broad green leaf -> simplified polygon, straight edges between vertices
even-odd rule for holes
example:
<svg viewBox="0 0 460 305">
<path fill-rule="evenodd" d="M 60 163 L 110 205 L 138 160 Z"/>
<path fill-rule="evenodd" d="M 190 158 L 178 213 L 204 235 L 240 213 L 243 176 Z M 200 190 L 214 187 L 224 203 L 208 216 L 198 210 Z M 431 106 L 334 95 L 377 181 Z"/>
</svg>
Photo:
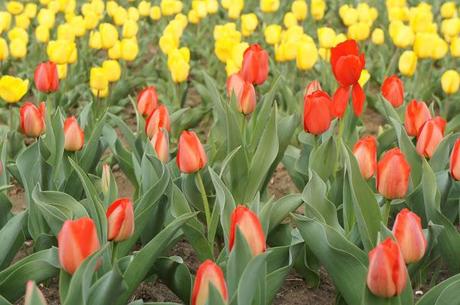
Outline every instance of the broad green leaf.
<svg viewBox="0 0 460 305">
<path fill-rule="evenodd" d="M 1 228 L 0 233 L 1 246 L 0 251 L 0 264 L 1 270 L 8 266 L 15 256 L 17 252 L 23 244 L 25 238 L 23 230 L 26 229 L 27 217 L 27 212 L 23 211 L 13 217 Z"/>
<path fill-rule="evenodd" d="M 458 293 L 460 282 L 460 274 L 458 274 L 445 280 L 429 290 L 415 305 L 445 305 L 449 304 L 455 305 L 459 304 L 460 300 L 458 297 Z"/>
<path fill-rule="evenodd" d="M 47 305 L 47 303 L 42 293 L 38 288 L 35 283 L 36 282 L 30 282 L 28 285 L 29 293 L 25 298 L 24 302 L 28 304 L 29 305 Z"/>
</svg>

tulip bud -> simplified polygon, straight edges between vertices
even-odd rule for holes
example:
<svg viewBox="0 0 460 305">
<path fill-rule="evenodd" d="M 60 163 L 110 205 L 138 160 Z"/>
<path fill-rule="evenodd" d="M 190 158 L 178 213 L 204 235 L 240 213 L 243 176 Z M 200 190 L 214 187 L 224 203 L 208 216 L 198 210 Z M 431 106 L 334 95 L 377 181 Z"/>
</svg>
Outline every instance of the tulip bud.
<svg viewBox="0 0 460 305">
<path fill-rule="evenodd" d="M 236 232 L 237 228 L 238 228 L 245 239 L 250 249 L 253 256 L 258 255 L 262 253 L 266 250 L 266 243 L 264 233 L 259 219 L 257 215 L 248 208 L 242 205 L 238 205 L 232 213 L 231 218 L 231 222 L 229 242 L 229 250 L 231 251 L 234 245 L 236 236 Z"/>
<path fill-rule="evenodd" d="M 95 225 L 92 219 L 86 217 L 75 220 L 66 220 L 63 225 L 58 235 L 58 250 L 61 267 L 68 273 L 73 274 L 85 259 L 100 249 L 100 245 Z"/>
<path fill-rule="evenodd" d="M 28 281 L 26 287 L 26 291 L 24 299 L 24 305 L 35 305 L 39 304 L 43 305 L 47 305 L 46 299 L 44 297 L 42 293 L 37 287 L 33 281 Z"/>
<path fill-rule="evenodd" d="M 0 78 L 0 98 L 4 100 L 5 102 L 10 103 L 15 103 L 21 100 L 23 96 L 27 93 L 28 89 L 28 80 L 23 80 L 19 78 L 10 76 L 9 75 L 5 75 Z"/>
<path fill-rule="evenodd" d="M 406 76 L 410 76 L 414 75 L 417 65 L 417 57 L 414 51 L 405 50 L 401 55 L 399 59 L 398 67 L 401 74 Z"/>
<path fill-rule="evenodd" d="M 396 108 L 400 106 L 404 103 L 404 85 L 402 81 L 395 75 L 394 75 L 385 79 L 383 83 L 381 88 L 381 92 L 384 98 L 388 101 Z"/>
<path fill-rule="evenodd" d="M 431 119 L 431 115 L 429 110 L 426 104 L 422 101 L 418 102 L 417 100 L 412 100 L 407 106 L 405 114 L 405 127 L 407 132 L 409 136 L 416 136 L 419 134 L 422 127 L 427 121 Z"/>
<path fill-rule="evenodd" d="M 207 163 L 207 158 L 206 153 L 198 137 L 195 132 L 191 131 L 183 131 L 180 137 L 178 146 L 177 155 L 176 159 L 177 165 L 181 172 L 189 174 L 196 172 L 204 168 Z"/>
<path fill-rule="evenodd" d="M 377 167 L 377 142 L 374 136 L 365 136 L 358 141 L 354 146 L 353 153 L 357 160 L 361 174 L 366 180 L 371 178 L 376 171 Z"/>
<path fill-rule="evenodd" d="M 105 60 L 102 65 L 103 70 L 108 82 L 115 82 L 119 80 L 121 76 L 121 68 L 119 63 L 115 60 Z"/>
<path fill-rule="evenodd" d="M 206 260 L 205 262 L 201 264 L 197 271 L 194 285 L 192 293 L 191 305 L 205 305 L 207 302 L 209 297 L 210 285 L 212 284 L 219 294 L 223 301 L 227 304 L 228 300 L 228 294 L 227 287 L 222 270 L 221 271 L 220 267 L 210 260 Z"/>
<path fill-rule="evenodd" d="M 375 248 L 369 252 L 369 267 L 367 277 L 367 285 L 370 291 L 375 295 L 381 297 L 388 298 L 400 295 L 406 286 L 407 280 L 407 270 L 398 244 L 390 238 L 388 238 L 382 242 Z"/>
<path fill-rule="evenodd" d="M 21 128 L 24 134 L 29 137 L 38 137 L 45 132 L 45 120 L 44 118 L 45 116 L 46 107 L 44 102 L 41 103 L 39 107 L 35 106 L 33 103 L 27 102 L 20 107 L 20 122 Z"/>
<path fill-rule="evenodd" d="M 426 122 L 421 129 L 420 133 L 417 139 L 416 150 L 419 155 L 426 157 L 431 158 L 436 150 L 439 144 L 442 140 L 444 136 L 444 132 L 446 121 L 440 117 L 437 117 Z"/>
<path fill-rule="evenodd" d="M 141 115 L 145 117 L 149 117 L 158 106 L 158 98 L 156 90 L 156 87 L 152 86 L 150 86 L 145 88 L 138 94 L 137 99 L 137 107 L 138 111 Z"/>
<path fill-rule="evenodd" d="M 44 93 L 48 93 L 57 91 L 59 87 L 59 81 L 57 67 L 53 62 L 49 62 L 42 63 L 38 65 L 35 71 L 34 76 L 35 83 L 37 90 Z"/>
<path fill-rule="evenodd" d="M 303 119 L 304 125 L 304 130 L 309 133 L 316 135 L 320 135 L 329 129 L 331 122 L 333 118 L 332 109 L 332 101 L 328 94 L 323 91 L 317 90 L 311 94 L 304 96 L 304 115 Z"/>
<path fill-rule="evenodd" d="M 163 163 L 167 163 L 169 159 L 169 142 L 167 132 L 161 129 L 154 133 L 154 134 L 150 142 L 152 145 L 157 155 L 158 159 L 162 161 Z"/>
<path fill-rule="evenodd" d="M 102 168 L 101 187 L 102 190 L 104 194 L 107 194 L 109 192 L 110 186 L 111 177 L 110 166 L 109 164 L 104 164 Z"/>
<path fill-rule="evenodd" d="M 65 139 L 64 144 L 64 149 L 67 151 L 77 151 L 81 150 L 84 144 L 84 131 L 80 127 L 75 117 L 71 116 L 66 119 L 64 123 L 64 135 Z"/>
<path fill-rule="evenodd" d="M 403 198 L 406 194 L 408 189 L 409 179 L 411 168 L 404 155 L 399 148 L 393 148 L 385 153 L 378 163 L 377 168 L 377 176 L 376 183 L 378 192 L 388 199 L 392 199 Z"/>
<path fill-rule="evenodd" d="M 372 34 L 371 38 L 373 43 L 377 45 L 381 45 L 385 42 L 385 38 L 383 30 L 380 28 L 376 28 L 372 33 Z"/>
<path fill-rule="evenodd" d="M 258 85 L 263 84 L 268 77 L 269 67 L 269 59 L 268 54 L 259 44 L 254 44 L 249 47 L 244 53 L 243 57 L 243 61 L 241 71 L 241 75 L 244 80 L 253 84 Z"/>
<path fill-rule="evenodd" d="M 148 137 L 152 138 L 155 133 L 159 130 L 163 128 L 169 132 L 171 131 L 169 113 L 167 108 L 165 105 L 161 105 L 155 110 L 154 110 L 152 114 L 147 118 L 146 122 L 145 131 Z"/>
<path fill-rule="evenodd" d="M 310 82 L 307 86 L 304 93 L 304 97 L 305 95 L 309 95 L 319 90 L 320 92 L 322 89 L 320 82 L 317 80 L 313 80 L 315 81 Z"/>
<path fill-rule="evenodd" d="M 101 91 L 105 90 L 108 86 L 109 83 L 107 77 L 103 68 L 101 67 L 92 67 L 90 71 L 90 87 L 93 89 L 97 91 Z"/>
<path fill-rule="evenodd" d="M 242 113 L 246 115 L 251 113 L 254 111 L 256 104 L 256 95 L 254 87 L 251 83 L 247 82 L 238 74 L 233 74 L 228 78 L 227 83 L 227 95 L 230 97 L 233 92 L 237 99 L 237 104 L 238 110 Z"/>
<path fill-rule="evenodd" d="M 454 94 L 459 91 L 460 85 L 460 76 L 458 72 L 454 70 L 446 70 L 448 71 L 444 72 L 441 78 L 441 83 L 443 91 L 447 94 Z"/>
<path fill-rule="evenodd" d="M 405 261 L 408 264 L 417 262 L 424 256 L 427 246 L 427 242 L 421 226 L 421 220 L 419 216 L 405 208 L 399 212 L 393 226 L 393 234 L 397 241 Z"/>
<path fill-rule="evenodd" d="M 460 139 L 458 139 L 455 143 L 451 154 L 450 163 L 450 172 L 452 177 L 456 180 L 460 180 Z"/>
<path fill-rule="evenodd" d="M 106 213 L 107 220 L 108 224 L 108 240 L 117 242 L 125 240 L 129 238 L 133 234 L 134 230 L 134 217 L 133 204 L 131 200 L 127 198 L 120 198 L 113 202 L 109 207 Z"/>
</svg>

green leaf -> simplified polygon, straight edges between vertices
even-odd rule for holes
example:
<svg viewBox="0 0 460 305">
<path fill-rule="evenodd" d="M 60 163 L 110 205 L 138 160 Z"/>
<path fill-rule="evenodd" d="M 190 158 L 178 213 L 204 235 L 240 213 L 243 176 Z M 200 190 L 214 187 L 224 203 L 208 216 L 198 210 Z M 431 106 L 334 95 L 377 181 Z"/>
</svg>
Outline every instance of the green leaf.
<svg viewBox="0 0 460 305">
<path fill-rule="evenodd" d="M 248 264 L 244 271 L 238 284 L 238 288 L 237 305 L 252 305 L 253 300 L 257 298 L 257 293 L 261 293 L 260 289 L 262 289 L 262 300 L 266 297 L 263 292 L 265 289 L 266 282 L 265 281 L 265 274 L 266 254 L 261 254 L 254 257 Z M 262 301 L 258 304 L 266 304 Z"/>
<path fill-rule="evenodd" d="M 28 305 L 47 305 L 47 303 L 43 295 L 36 285 L 35 282 L 31 282 L 28 285 L 29 294 L 25 297 L 25 301 L 24 302 Z"/>
<path fill-rule="evenodd" d="M 328 138 L 328 139 L 318 146 L 314 147 L 309 155 L 309 159 L 308 163 L 311 170 L 316 172 L 323 180 L 327 180 L 334 172 L 336 168 L 337 156 L 337 146 L 333 136 Z"/>
<path fill-rule="evenodd" d="M 458 292 L 460 288 L 460 274 L 458 274 L 452 277 L 451 277 L 440 283 L 428 291 L 416 304 L 417 305 L 452 305 L 456 305 L 460 304 L 460 300 L 458 297 Z"/>
<path fill-rule="evenodd" d="M 25 238 L 23 232 L 27 219 L 27 212 L 24 211 L 16 215 L 7 222 L 0 231 L 0 239 L 2 242 L 0 250 L 0 265 L 1 269 L 2 269 L 9 265 L 15 256 L 17 252 L 23 244 Z"/>
<path fill-rule="evenodd" d="M 92 284 L 88 300 L 88 305 L 110 305 L 114 303 L 120 295 L 124 293 L 127 289 L 127 285 L 122 277 L 122 273 L 118 265 L 119 264 L 114 264 L 112 270 L 103 275 L 100 279 L 99 278 L 93 286 Z"/>
</svg>

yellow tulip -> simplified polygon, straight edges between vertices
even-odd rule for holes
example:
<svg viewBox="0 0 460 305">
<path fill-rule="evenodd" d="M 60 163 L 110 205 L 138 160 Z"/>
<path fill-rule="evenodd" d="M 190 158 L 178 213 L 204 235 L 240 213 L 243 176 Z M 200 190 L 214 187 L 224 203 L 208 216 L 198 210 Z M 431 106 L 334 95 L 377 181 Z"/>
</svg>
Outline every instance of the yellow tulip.
<svg viewBox="0 0 460 305">
<path fill-rule="evenodd" d="M 455 57 L 460 57 L 460 37 L 456 37 L 451 41 L 450 50 L 452 56 Z"/>
<path fill-rule="evenodd" d="M 368 24 L 363 22 L 359 22 L 352 25 L 348 28 L 348 37 L 355 40 L 360 41 L 366 40 L 369 37 L 370 33 L 370 28 Z"/>
<path fill-rule="evenodd" d="M 153 6 L 150 11 L 150 17 L 153 21 L 157 21 L 157 20 L 161 19 L 161 10 L 159 6 Z"/>
<path fill-rule="evenodd" d="M 354 8 L 347 5 L 342 5 L 339 10 L 339 16 L 341 17 L 342 21 L 347 27 L 352 25 L 358 22 L 359 14 L 358 16 L 358 11 Z"/>
<path fill-rule="evenodd" d="M 271 24 L 266 27 L 264 31 L 265 41 L 269 44 L 274 45 L 278 43 L 279 43 L 281 35 L 282 28 L 280 25 L 276 24 Z"/>
<path fill-rule="evenodd" d="M 200 22 L 200 18 L 196 10 L 193 9 L 188 12 L 188 21 L 193 24 L 198 24 Z"/>
<path fill-rule="evenodd" d="M 67 73 L 68 69 L 67 64 L 63 64 L 61 65 L 57 65 L 58 78 L 61 79 L 65 79 L 67 77 Z"/>
<path fill-rule="evenodd" d="M 25 7 L 24 14 L 31 19 L 35 18 L 37 14 L 37 5 L 34 3 L 27 3 Z"/>
<path fill-rule="evenodd" d="M 445 37 L 452 37 L 457 36 L 460 32 L 460 18 L 455 17 L 457 18 L 446 19 L 442 21 L 441 26 L 441 31 Z"/>
<path fill-rule="evenodd" d="M 288 12 L 284 15 L 283 22 L 286 28 L 289 28 L 297 25 L 297 19 L 295 15 L 291 12 Z"/>
<path fill-rule="evenodd" d="M 173 23 L 178 23 L 180 26 L 183 32 L 185 29 L 188 23 L 188 19 L 187 16 L 181 13 L 180 13 L 176 15 L 173 21 L 170 22 Z"/>
<path fill-rule="evenodd" d="M 325 13 L 326 7 L 326 2 L 323 0 L 311 0 L 311 13 L 313 17 L 315 20 L 319 20 L 323 19 Z"/>
<path fill-rule="evenodd" d="M 24 30 L 24 29 L 17 27 L 14 28 L 8 32 L 8 38 L 11 42 L 11 40 L 19 39 L 25 42 L 26 43 L 28 43 L 29 39 L 27 31 Z"/>
<path fill-rule="evenodd" d="M 24 6 L 21 2 L 15 1 L 9 1 L 6 5 L 6 7 L 9 13 L 14 14 L 12 15 L 17 15 L 23 12 L 24 8 Z"/>
<path fill-rule="evenodd" d="M 269 13 L 275 12 L 279 9 L 280 3 L 280 1 L 278 0 L 260 0 L 260 8 L 262 12 Z"/>
<path fill-rule="evenodd" d="M 197 14 L 200 19 L 204 18 L 206 17 L 208 12 L 207 9 L 207 5 L 205 1 L 199 0 L 193 0 L 192 3 L 192 10 L 194 10 Z"/>
<path fill-rule="evenodd" d="M 121 42 L 119 41 L 117 41 L 113 47 L 108 50 L 108 57 L 111 59 L 120 59 L 122 54 L 121 51 Z"/>
<path fill-rule="evenodd" d="M 127 20 L 124 25 L 123 28 L 123 33 L 122 31 L 123 38 L 131 38 L 136 36 L 138 31 L 138 25 L 136 21 L 132 20 Z"/>
<path fill-rule="evenodd" d="M 334 41 L 334 47 L 338 45 L 338 44 L 343 42 L 347 40 L 348 39 L 346 35 L 342 33 L 340 33 L 336 35 Z"/>
<path fill-rule="evenodd" d="M 170 16 L 175 14 L 179 12 L 177 12 L 178 6 L 175 0 L 162 0 L 160 4 L 162 15 L 166 16 Z"/>
<path fill-rule="evenodd" d="M 322 28 L 318 28 L 317 33 L 320 47 L 325 48 L 331 48 L 335 46 L 334 42 L 336 34 L 334 30 L 335 29 L 333 29 L 329 27 L 320 27 Z"/>
<path fill-rule="evenodd" d="M 452 17 L 456 16 L 456 6 L 454 1 L 449 1 L 444 3 L 443 3 L 440 10 L 442 18 L 454 18 Z"/>
<path fill-rule="evenodd" d="M 416 54 L 418 58 L 431 58 L 434 53 L 434 50 L 436 42 L 438 38 L 436 34 L 430 33 L 419 33 L 415 36 L 414 47 L 414 51 Z"/>
<path fill-rule="evenodd" d="M 410 17 L 410 26 L 412 27 L 413 31 L 417 33 L 420 32 L 426 32 L 430 31 L 430 28 L 433 22 L 433 15 L 431 11 L 431 9 L 415 9 L 413 14 Z"/>
<path fill-rule="evenodd" d="M 128 12 L 124 7 L 120 6 L 118 6 L 115 10 L 115 11 L 112 17 L 115 25 L 120 26 L 124 24 L 124 23 L 128 18 Z"/>
<path fill-rule="evenodd" d="M 94 93 L 92 94 L 98 98 L 104 98 L 108 96 L 109 94 L 109 88 L 107 85 L 107 87 L 101 90 L 97 90 L 93 88 L 91 88 L 91 92 Z"/>
<path fill-rule="evenodd" d="M 322 48 L 320 48 L 318 52 L 321 58 L 325 61 L 329 62 L 331 54 L 330 49 Z"/>
<path fill-rule="evenodd" d="M 415 73 L 417 65 L 417 57 L 414 51 L 405 50 L 401 55 L 399 59 L 398 67 L 401 74 L 407 76 L 411 76 Z"/>
<path fill-rule="evenodd" d="M 11 14 L 9 12 L 1 11 L 0 14 L 0 33 L 9 29 L 11 24 L 12 18 Z"/>
<path fill-rule="evenodd" d="M 57 64 L 62 64 L 73 63 L 76 59 L 77 55 L 76 54 L 77 52 L 75 43 L 65 40 L 55 40 L 49 42 L 47 48 L 47 52 L 49 59 L 53 62 Z"/>
<path fill-rule="evenodd" d="M 458 72 L 454 70 L 446 70 L 448 71 L 444 72 L 441 78 L 441 82 L 442 88 L 445 93 L 449 95 L 457 93 L 459 89 L 460 85 L 460 76 Z"/>
<path fill-rule="evenodd" d="M 373 43 L 377 45 L 381 45 L 384 43 L 385 39 L 384 31 L 380 28 L 375 28 L 372 34 L 371 38 Z"/>
<path fill-rule="evenodd" d="M 243 59 L 244 53 L 247 49 L 249 46 L 250 45 L 246 42 L 241 42 L 233 47 L 232 49 L 230 58 L 226 61 L 228 62 L 226 63 L 231 62 L 233 63 L 235 67 L 241 68 L 242 63 Z"/>
<path fill-rule="evenodd" d="M 302 21 L 306 19 L 307 18 L 308 10 L 308 6 L 305 0 L 296 0 L 292 3 L 291 7 L 291 11 L 295 16 L 297 20 Z"/>
<path fill-rule="evenodd" d="M 219 5 L 217 0 L 207 0 L 206 2 L 207 10 L 208 14 L 214 14 L 218 12 L 219 6 Z"/>
<path fill-rule="evenodd" d="M 121 42 L 121 58 L 125 60 L 126 61 L 133 61 L 137 56 L 139 52 L 139 49 L 137 41 L 134 37 L 129 39 L 123 39 Z"/>
<path fill-rule="evenodd" d="M 190 67 L 187 59 L 186 52 L 175 49 L 168 56 L 168 67 L 170 71 L 173 82 L 179 83 L 187 80 L 189 72 Z"/>
<path fill-rule="evenodd" d="M 28 29 L 30 22 L 29 17 L 28 17 L 24 14 L 20 14 L 15 17 L 15 23 L 17 27 L 24 29 Z"/>
<path fill-rule="evenodd" d="M 103 49 L 109 49 L 113 47 L 118 39 L 118 32 L 116 27 L 109 23 L 103 23 L 99 25 L 99 31 L 101 35 L 101 44 Z"/>
<path fill-rule="evenodd" d="M 75 36 L 80 37 L 84 36 L 86 32 L 86 28 L 85 23 L 83 16 L 75 16 L 75 17 L 71 19 L 70 24 L 72 28 L 75 35 Z"/>
<path fill-rule="evenodd" d="M 41 9 L 38 14 L 38 15 L 37 19 L 39 24 L 48 27 L 49 29 L 53 28 L 55 21 L 55 13 L 52 11 L 48 9 Z"/>
<path fill-rule="evenodd" d="M 362 88 L 367 83 L 370 78 L 370 74 L 367 69 L 363 69 L 361 73 L 360 77 L 358 81 L 359 84 Z"/>
<path fill-rule="evenodd" d="M 9 55 L 9 50 L 8 45 L 5 39 L 1 38 L 0 39 L 0 61 L 3 61 L 7 59 Z"/>
<path fill-rule="evenodd" d="M 318 59 L 318 51 L 315 44 L 313 43 L 300 43 L 297 49 L 296 61 L 296 65 L 298 69 L 303 70 L 310 70 L 314 66 Z"/>
<path fill-rule="evenodd" d="M 393 43 L 398 47 L 401 48 L 405 48 L 410 46 L 414 43 L 415 37 L 414 33 L 411 28 L 411 27 L 405 25 L 401 25 L 395 32 L 394 36 L 392 36 Z"/>
<path fill-rule="evenodd" d="M 75 39 L 74 27 L 69 24 L 65 23 L 60 25 L 59 24 L 57 31 L 57 39 L 59 40 L 63 40 L 74 41 Z"/>
<path fill-rule="evenodd" d="M 255 30 L 257 28 L 258 22 L 257 16 L 253 13 L 249 13 L 251 14 L 246 14 L 241 16 L 241 25 L 242 31 L 241 31 L 243 36 L 250 36 Z"/>
<path fill-rule="evenodd" d="M 35 36 L 37 40 L 38 41 L 44 43 L 48 42 L 49 40 L 50 33 L 48 32 L 50 31 L 48 27 L 43 25 L 40 25 L 36 27 L 35 32 Z"/>
<path fill-rule="evenodd" d="M 236 5 L 232 4 L 228 10 L 228 15 L 230 19 L 238 19 L 240 16 L 242 9 L 243 8 L 238 5 Z"/>
<path fill-rule="evenodd" d="M 179 41 L 175 36 L 169 35 L 163 35 L 160 37 L 159 44 L 160 48 L 165 55 L 169 54 L 172 50 L 177 49 L 179 45 Z"/>
<path fill-rule="evenodd" d="M 119 80 L 121 76 L 121 67 L 118 61 L 114 60 L 105 60 L 102 65 L 102 67 L 107 78 L 109 82 L 115 82 Z"/>
<path fill-rule="evenodd" d="M 140 17 L 139 11 L 134 7 L 130 7 L 128 10 L 128 17 L 129 19 L 134 21 L 138 21 Z"/>
<path fill-rule="evenodd" d="M 102 48 L 102 46 L 101 35 L 99 31 L 91 31 L 89 36 L 89 40 L 88 44 L 90 48 L 98 50 Z"/>
<path fill-rule="evenodd" d="M 5 102 L 10 103 L 15 103 L 21 100 L 22 97 L 27 93 L 28 89 L 28 85 L 29 81 L 27 80 L 23 80 L 19 78 L 7 75 L 0 77 L 0 96 Z"/>
<path fill-rule="evenodd" d="M 151 7 L 151 3 L 147 1 L 144 0 L 139 3 L 138 8 L 139 14 L 144 17 L 149 16 Z"/>
<path fill-rule="evenodd" d="M 107 78 L 107 76 L 103 68 L 101 67 L 92 67 L 90 71 L 90 87 L 95 90 L 101 91 L 108 87 L 109 82 Z"/>
<path fill-rule="evenodd" d="M 92 30 L 96 28 L 99 22 L 100 17 L 94 12 L 91 12 L 85 15 L 84 16 L 84 21 L 86 30 Z"/>
<path fill-rule="evenodd" d="M 118 6 L 117 2 L 112 0 L 113 1 L 108 1 L 106 5 L 106 11 L 109 16 L 113 18 L 113 17 L 115 13 L 118 8 Z"/>
<path fill-rule="evenodd" d="M 433 47 L 433 52 L 431 56 L 432 59 L 438 60 L 444 58 L 447 53 L 449 49 L 449 47 L 446 41 L 439 37 L 438 36 Z"/>
</svg>

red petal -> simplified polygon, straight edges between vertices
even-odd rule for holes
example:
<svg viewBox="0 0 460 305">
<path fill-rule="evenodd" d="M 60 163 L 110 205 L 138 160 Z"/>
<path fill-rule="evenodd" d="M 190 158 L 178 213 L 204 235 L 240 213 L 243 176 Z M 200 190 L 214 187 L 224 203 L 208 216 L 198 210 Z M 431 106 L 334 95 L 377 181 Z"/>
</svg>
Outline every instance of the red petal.
<svg viewBox="0 0 460 305">
<path fill-rule="evenodd" d="M 337 117 L 342 117 L 346 109 L 349 97 L 349 88 L 343 87 L 339 87 L 336 91 L 333 97 L 333 107 L 334 115 Z"/>
<path fill-rule="evenodd" d="M 353 86 L 352 95 L 353 103 L 353 107 L 355 115 L 359 117 L 361 115 L 363 108 L 364 102 L 366 97 L 364 92 L 362 88 L 359 84 L 357 84 Z"/>
</svg>

